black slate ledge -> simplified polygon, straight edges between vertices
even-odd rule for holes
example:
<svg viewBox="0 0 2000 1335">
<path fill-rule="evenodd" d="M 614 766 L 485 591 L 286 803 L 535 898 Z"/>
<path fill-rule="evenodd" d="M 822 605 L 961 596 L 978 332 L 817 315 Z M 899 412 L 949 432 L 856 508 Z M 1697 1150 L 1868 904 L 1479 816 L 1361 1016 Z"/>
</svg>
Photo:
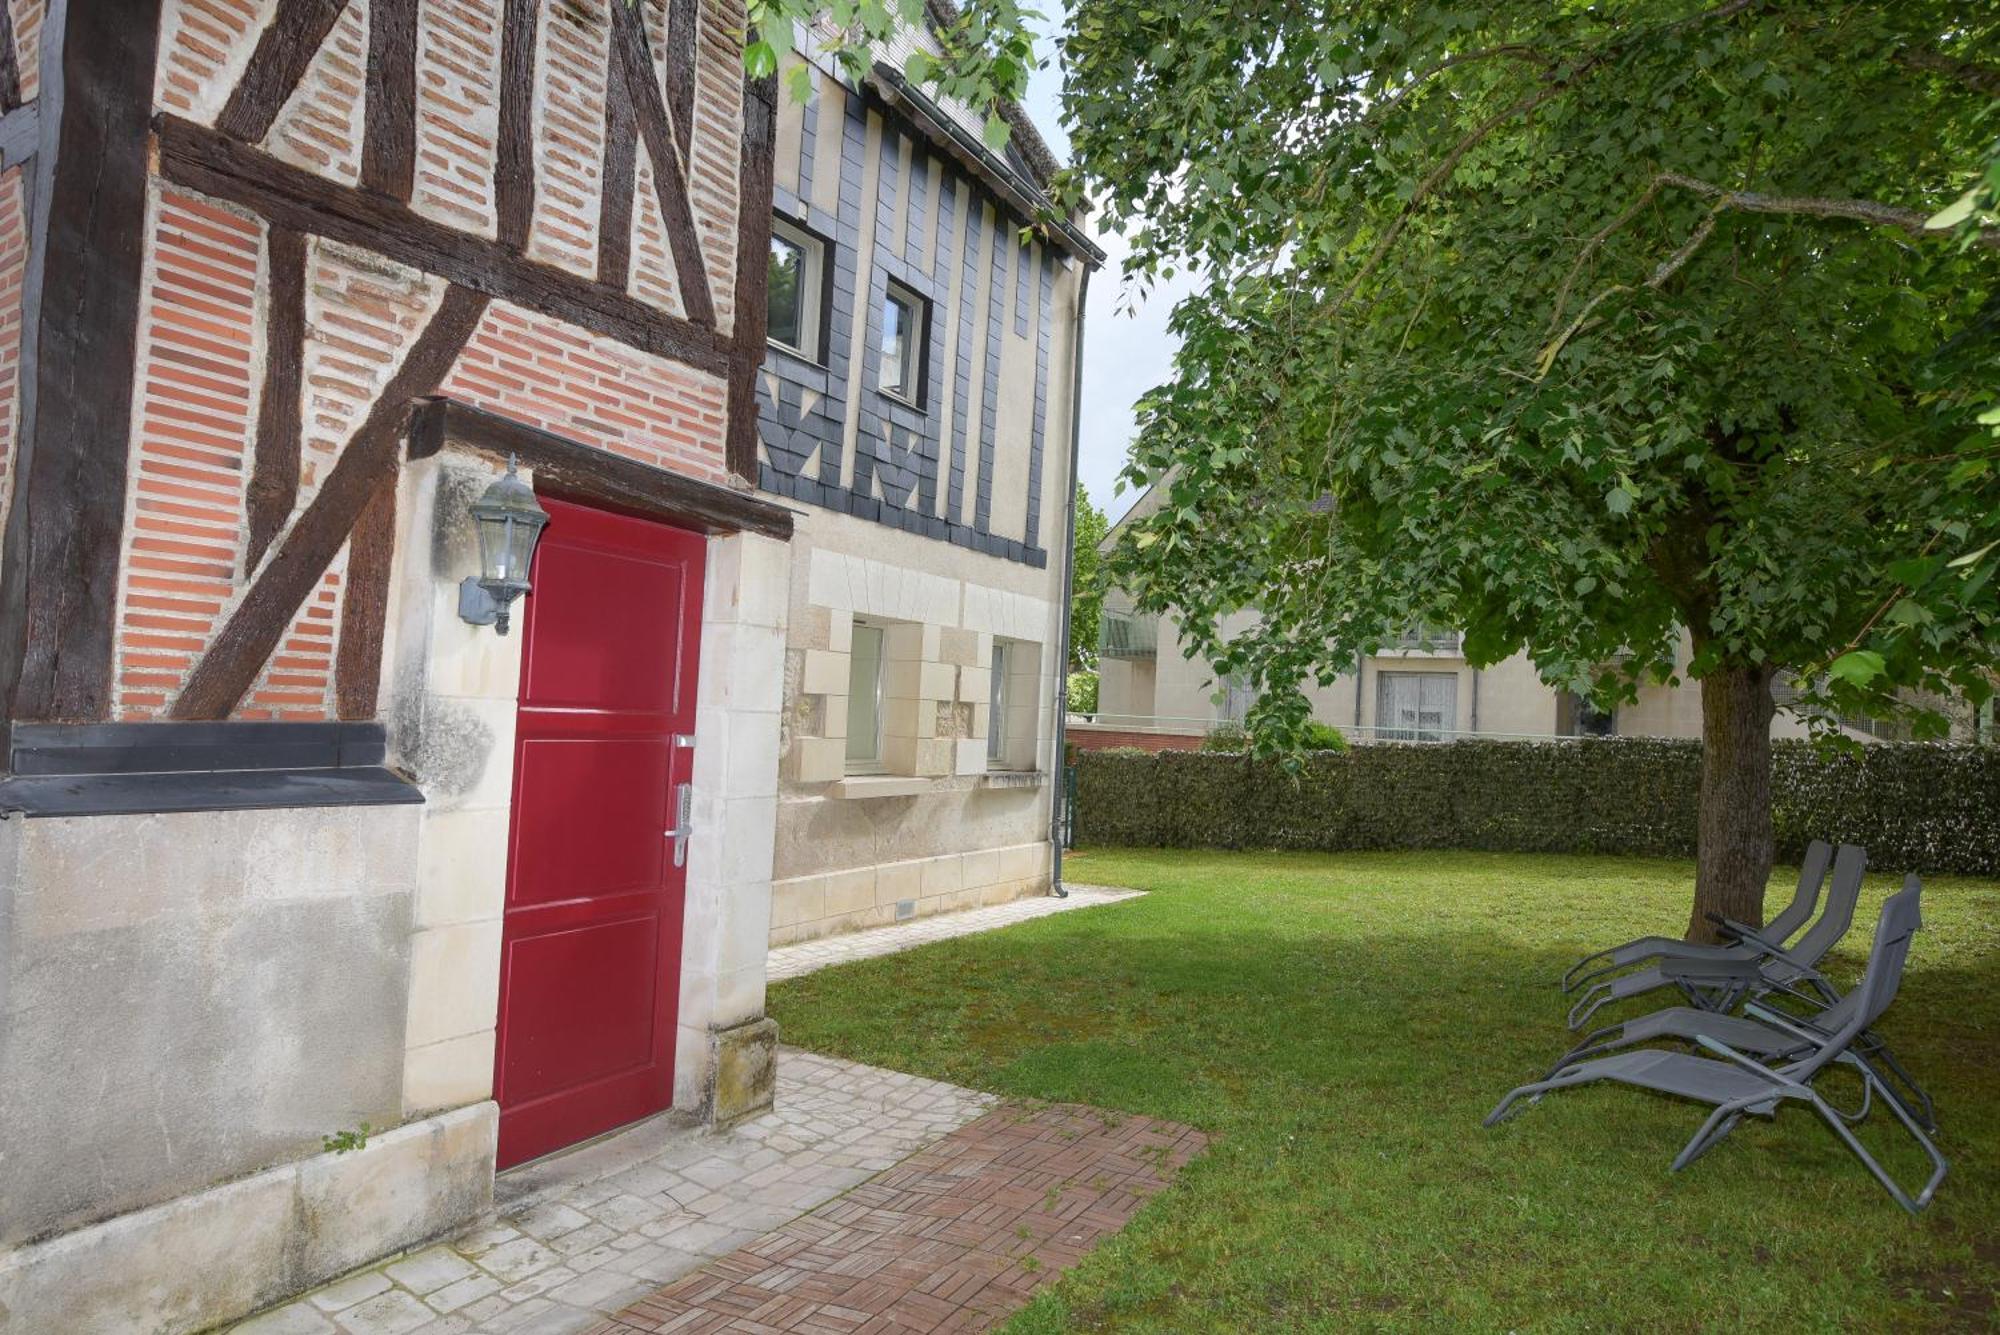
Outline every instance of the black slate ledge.
<svg viewBox="0 0 2000 1335">
<path fill-rule="evenodd" d="M 386 733 L 381 723 L 165 722 L 88 724 L 16 724 L 8 776 L 0 781 L 0 813 L 45 817 L 412 804 L 424 802 L 422 790 L 386 765 Z"/>
</svg>

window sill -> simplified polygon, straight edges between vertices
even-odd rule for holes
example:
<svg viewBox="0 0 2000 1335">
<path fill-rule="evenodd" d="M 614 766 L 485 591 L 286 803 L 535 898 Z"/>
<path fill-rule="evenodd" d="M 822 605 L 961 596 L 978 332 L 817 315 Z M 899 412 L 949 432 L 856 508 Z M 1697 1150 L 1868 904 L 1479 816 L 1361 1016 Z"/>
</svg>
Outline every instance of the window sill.
<svg viewBox="0 0 2000 1335">
<path fill-rule="evenodd" d="M 931 791 L 939 781 L 928 777 L 896 775 L 853 775 L 834 782 L 828 791 L 829 796 L 838 799 L 881 798 L 919 795 Z"/>
<path fill-rule="evenodd" d="M 825 372 L 828 368 L 827 363 L 817 356 L 808 353 L 775 339 L 767 339 L 767 349 L 814 371 Z"/>
<path fill-rule="evenodd" d="M 998 770 L 988 770 L 979 780 L 980 786 L 993 789 L 1030 789 L 1044 787 L 1048 782 L 1048 775 L 1045 771 L 1033 770 L 1018 771 Z"/>
</svg>

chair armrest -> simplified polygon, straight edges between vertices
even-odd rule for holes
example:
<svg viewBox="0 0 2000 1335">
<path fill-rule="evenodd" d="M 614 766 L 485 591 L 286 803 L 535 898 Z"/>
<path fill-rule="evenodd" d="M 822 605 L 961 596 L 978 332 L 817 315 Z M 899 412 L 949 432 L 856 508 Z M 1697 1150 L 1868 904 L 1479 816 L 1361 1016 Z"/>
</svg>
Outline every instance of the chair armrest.
<svg viewBox="0 0 2000 1335">
<path fill-rule="evenodd" d="M 1798 1082 L 1760 1063 L 1722 1042 L 1707 1035 L 1697 1034 L 1695 1041 L 1700 1047 L 1716 1055 L 1724 1058 L 1780 1087 L 1792 1090 L 1804 1090 Z"/>
<path fill-rule="evenodd" d="M 1664 959 L 1656 966 L 1662 975 L 1670 980 L 1696 982 L 1757 982 L 1763 978 L 1761 967 L 1756 961 L 1695 960 Z"/>
<path fill-rule="evenodd" d="M 1822 1048 L 1831 1040 L 1831 1035 L 1817 1031 L 1802 1023 L 1798 1019 L 1756 1002 L 1751 1002 L 1745 1005 L 1745 1014 L 1750 1017 L 1811 1044 L 1817 1048 Z"/>
</svg>

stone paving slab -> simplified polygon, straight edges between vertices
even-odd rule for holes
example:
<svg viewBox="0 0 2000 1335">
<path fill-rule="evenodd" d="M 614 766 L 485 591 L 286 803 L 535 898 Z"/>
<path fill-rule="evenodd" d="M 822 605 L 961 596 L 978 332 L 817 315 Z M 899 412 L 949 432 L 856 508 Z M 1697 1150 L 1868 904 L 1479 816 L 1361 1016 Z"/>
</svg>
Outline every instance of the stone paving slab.
<svg viewBox="0 0 2000 1335">
<path fill-rule="evenodd" d="M 995 1097 L 941 1082 L 781 1047 L 775 1110 L 720 1134 L 656 1121 L 582 1148 L 565 1174 L 566 1155 L 533 1167 L 532 1190 L 510 1189 L 509 1174 L 501 1178 L 502 1206 L 494 1218 L 449 1241 L 357 1272 L 234 1327 L 242 1335 L 543 1335 L 580 1330 L 873 1178 L 995 1106 Z"/>
<path fill-rule="evenodd" d="M 892 926 L 863 930 L 772 949 L 768 952 L 767 978 L 774 983 L 836 964 L 890 954 L 942 940 L 992 930 L 1052 914 L 1110 904 L 1141 896 L 1143 891 L 1068 883 L 1069 897 L 1036 896 L 972 910 L 928 916 Z"/>
<path fill-rule="evenodd" d="M 1207 1143 L 1203 1134 L 1185 1126 L 1072 1105 L 1008 1104 L 951 1133 L 891 1170 L 591 1327 L 589 1335 L 773 1331 L 847 1335 L 982 1331 L 991 1328 L 1123 1225 Z"/>
</svg>

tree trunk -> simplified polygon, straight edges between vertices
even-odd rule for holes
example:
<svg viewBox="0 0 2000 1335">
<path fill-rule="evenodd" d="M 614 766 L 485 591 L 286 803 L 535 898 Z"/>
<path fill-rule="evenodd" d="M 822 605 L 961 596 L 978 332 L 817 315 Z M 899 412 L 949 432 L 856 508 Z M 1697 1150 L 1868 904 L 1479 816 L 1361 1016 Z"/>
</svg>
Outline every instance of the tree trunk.
<svg viewBox="0 0 2000 1335">
<path fill-rule="evenodd" d="M 1687 939 L 1708 942 L 1720 939 L 1710 913 L 1761 926 L 1764 894 L 1774 861 L 1770 727 L 1775 707 L 1770 687 L 1773 674 L 1769 667 L 1726 667 L 1702 678 L 1703 744 L 1698 829 L 1697 884 Z"/>
</svg>

